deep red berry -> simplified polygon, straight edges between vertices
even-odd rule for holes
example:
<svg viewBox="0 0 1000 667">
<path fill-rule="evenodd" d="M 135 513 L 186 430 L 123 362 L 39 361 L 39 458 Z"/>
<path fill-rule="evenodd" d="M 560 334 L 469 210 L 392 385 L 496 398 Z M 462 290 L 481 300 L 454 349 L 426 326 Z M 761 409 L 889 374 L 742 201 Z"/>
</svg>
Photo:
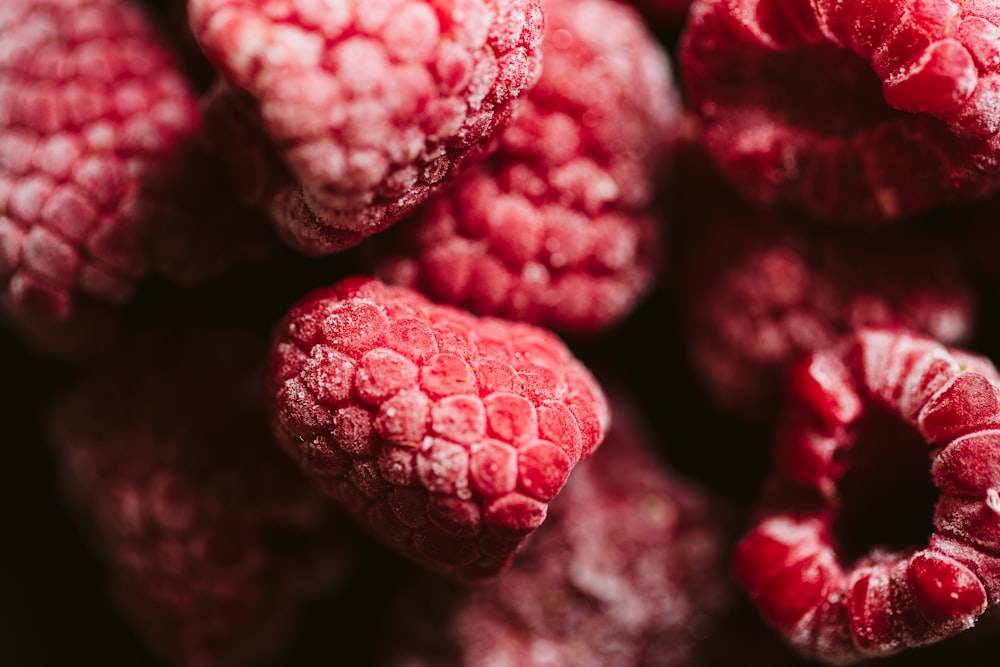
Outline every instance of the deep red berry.
<svg viewBox="0 0 1000 667">
<path fill-rule="evenodd" d="M 522 98 L 518 116 L 501 137 L 499 149 L 482 166 L 462 176 L 385 240 L 372 247 L 379 273 L 389 281 L 418 289 L 432 299 L 465 307 L 478 314 L 499 316 L 573 332 L 603 330 L 625 317 L 653 282 L 659 247 L 658 223 L 651 204 L 667 151 L 668 138 L 679 121 L 679 105 L 664 52 L 633 11 L 609 0 L 557 0 L 546 4 L 546 36 L 541 45 L 545 64 L 539 84 Z"/>
<path fill-rule="evenodd" d="M 336 3 L 299 0 L 192 0 L 189 5 L 193 30 L 209 56 L 239 92 L 250 97 L 250 123 L 259 125 L 271 142 L 261 149 L 288 167 L 276 176 L 262 177 L 276 186 L 259 194 L 257 202 L 271 214 L 285 240 L 304 253 L 321 254 L 342 250 L 392 223 L 426 198 L 435 187 L 488 149 L 512 115 L 516 98 L 538 78 L 543 19 L 539 0 L 357 0 Z"/>
<path fill-rule="evenodd" d="M 614 424 L 605 443 L 592 459 L 582 463 L 552 507 L 551 516 L 508 571 L 493 585 L 451 590 L 439 580 L 426 581 L 401 603 L 390 634 L 394 636 L 393 657 L 385 664 L 414 667 L 450 667 L 488 665 L 603 667 L 679 666 L 702 664 L 697 658 L 715 638 L 709 636 L 730 598 L 724 575 L 724 512 L 699 489 L 678 480 L 657 461 L 651 450 L 652 443 L 629 412 L 616 402 Z"/>
<path fill-rule="evenodd" d="M 110 0 L 9 0 L 0 9 L 0 193 L 0 275 L 3 310 L 20 326 L 43 333 L 77 318 L 78 305 L 93 310 L 93 304 L 117 304 L 127 299 L 148 266 L 137 208 L 143 183 L 173 158 L 198 122 L 194 99 L 168 51 L 161 46 L 142 15 L 131 5 Z"/>
<path fill-rule="evenodd" d="M 265 341 L 242 330 L 202 326 L 168 327 L 148 331 L 130 340 L 116 358 L 62 398 L 53 412 L 51 430 L 73 507 L 90 528 L 97 547 L 107 559 L 115 592 L 130 617 L 156 650 L 175 664 L 190 667 L 219 667 L 252 663 L 276 648 L 287 633 L 302 597 L 342 577 L 349 557 L 343 524 L 326 499 L 316 492 L 270 438 L 263 407 L 260 367 L 266 347 Z"/>
<path fill-rule="evenodd" d="M 733 562 L 736 575 L 763 615 L 801 654 L 833 664 L 844 664 L 936 642 L 970 628 L 987 608 L 1000 600 L 1000 495 L 1000 376 L 989 361 L 900 330 L 865 329 L 837 347 L 806 356 L 789 371 L 789 408 L 776 440 L 775 461 L 781 491 L 763 517 L 738 546 Z M 920 503 L 919 490 L 903 478 L 910 461 L 929 470 L 938 498 L 925 542 L 888 547 L 894 521 L 884 521 L 875 535 L 855 554 L 851 545 L 865 518 L 893 501 L 911 510 Z M 858 497 L 867 497 L 870 505 L 858 507 Z"/>
<path fill-rule="evenodd" d="M 279 324 L 272 348 L 269 377 L 275 432 L 306 473 L 383 542 L 423 565 L 463 578 L 490 576 L 504 568 L 527 536 L 544 521 L 549 501 L 559 492 L 574 465 L 592 452 L 602 439 L 610 418 L 602 393 L 589 373 L 554 335 L 536 327 L 494 319 L 479 319 L 451 307 L 436 305 L 409 289 L 386 286 L 375 280 L 355 278 L 305 296 Z"/>
<path fill-rule="evenodd" d="M 704 141 L 719 167 L 747 196 L 762 202 L 791 201 L 818 217 L 833 220 L 874 222 L 892 220 L 947 203 L 973 198 L 998 188 L 1000 163 L 1000 32 L 997 1 L 864 3 L 859 1 L 701 0 L 694 5 L 679 59 L 690 104 L 705 122 Z"/>
<path fill-rule="evenodd" d="M 770 421 L 777 413 L 781 378 L 788 365 L 803 353 L 828 347 L 840 337 L 864 326 L 898 325 L 954 345 L 970 339 L 976 322 L 976 293 L 957 240 L 924 221 L 908 224 L 905 229 L 864 230 L 824 227 L 804 214 L 786 210 L 761 210 L 744 203 L 710 173 L 685 163 L 695 177 L 683 178 L 686 202 L 672 238 L 674 281 L 692 367 L 719 406 L 745 420 L 759 423 Z"/>
</svg>

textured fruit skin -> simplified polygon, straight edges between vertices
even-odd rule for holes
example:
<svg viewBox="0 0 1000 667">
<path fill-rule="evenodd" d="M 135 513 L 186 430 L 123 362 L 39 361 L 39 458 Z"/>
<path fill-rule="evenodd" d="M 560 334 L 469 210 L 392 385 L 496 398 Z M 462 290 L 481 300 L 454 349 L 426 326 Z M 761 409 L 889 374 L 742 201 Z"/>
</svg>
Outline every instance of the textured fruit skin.
<svg viewBox="0 0 1000 667">
<path fill-rule="evenodd" d="M 773 504 L 738 546 L 732 563 L 737 579 L 748 592 L 763 616 L 803 655 L 832 664 L 845 664 L 939 641 L 972 627 L 980 615 L 1000 599 L 1000 562 L 996 557 L 1000 533 L 1000 377 L 990 361 L 901 330 L 865 329 L 838 347 L 806 356 L 789 371 L 789 410 L 776 438 L 775 459 L 779 484 L 798 491 Z M 926 543 L 899 550 L 877 548 L 850 564 L 834 540 L 832 524 L 844 502 L 836 482 L 849 472 L 851 447 L 862 437 L 860 419 L 879 408 L 920 433 L 929 454 L 931 478 L 940 495 L 934 510 L 933 530 Z M 882 470 L 886 477 L 867 484 L 893 484 L 892 473 Z M 810 491 L 813 501 L 800 502 Z"/>
<path fill-rule="evenodd" d="M 159 43 L 141 13 L 130 4 L 109 0 L 8 0 L 0 8 L 0 194 L 0 303 L 5 314 L 16 324 L 45 338 L 46 333 L 60 329 L 70 334 L 75 316 L 87 321 L 107 314 L 78 314 L 78 310 L 101 311 L 128 298 L 149 266 L 138 208 L 143 184 L 174 157 L 198 126 L 196 102 L 169 52 Z"/>
<path fill-rule="evenodd" d="M 715 626 L 731 600 L 725 577 L 720 577 L 726 551 L 725 512 L 698 488 L 675 478 L 656 458 L 652 441 L 622 400 L 614 401 L 615 421 L 604 444 L 589 461 L 582 462 L 553 505 L 550 517 L 506 573 L 491 585 L 449 589 L 438 580 L 426 580 L 400 601 L 391 628 L 391 655 L 385 666 L 454 667 L 488 665 L 603 667 L 675 667 L 705 664 L 696 659 L 713 639 L 704 630 Z"/>
<path fill-rule="evenodd" d="M 749 422 L 766 423 L 777 417 L 782 376 L 788 365 L 802 354 L 828 347 L 841 337 L 866 326 L 901 326 L 951 344 L 962 344 L 971 338 L 980 310 L 972 276 L 965 265 L 961 242 L 923 220 L 877 231 L 823 226 L 804 214 L 786 209 L 758 209 L 737 198 L 718 177 L 694 164 L 694 159 L 682 162 L 685 201 L 672 237 L 672 276 L 687 348 L 694 368 L 715 403 L 726 412 Z"/>
<path fill-rule="evenodd" d="M 705 143 L 722 171 L 748 196 L 763 202 L 790 201 L 822 219 L 874 223 L 894 220 L 947 203 L 971 199 L 997 189 L 1000 160 L 1000 26 L 998 2 L 923 2 L 867 3 L 832 0 L 700 0 L 695 3 L 679 57 L 690 105 L 706 123 Z"/>
<path fill-rule="evenodd" d="M 573 466 L 598 446 L 609 424 L 609 411 L 596 381 L 553 334 L 532 326 L 473 316 L 452 307 L 436 305 L 409 289 L 387 286 L 371 278 L 348 278 L 331 288 L 317 290 L 304 297 L 278 325 L 270 356 L 269 389 L 275 431 L 280 442 L 314 481 L 348 510 L 378 539 L 422 565 L 462 579 L 489 577 L 503 569 L 524 540 L 545 518 L 549 502 L 564 484 Z"/>
<path fill-rule="evenodd" d="M 460 176 L 429 203 L 372 248 L 377 273 L 388 281 L 417 289 L 434 300 L 461 306 L 479 314 L 530 322 L 563 331 L 593 333 L 607 328 L 624 318 L 653 283 L 659 257 L 659 222 L 651 204 L 679 118 L 679 102 L 666 55 L 634 11 L 610 0 L 553 0 L 546 4 L 546 35 L 541 45 L 545 64 L 538 84 L 521 98 L 518 115 L 501 137 L 498 149 L 484 164 Z"/>
<path fill-rule="evenodd" d="M 540 71 L 540 46 L 544 22 L 539 0 L 355 0 L 335 3 L 300 0 L 192 0 L 189 7 L 192 30 L 211 60 L 250 101 L 248 123 L 258 125 L 271 140 L 268 148 L 289 168 L 282 178 L 263 177 L 276 185 L 256 201 L 271 214 L 284 240 L 307 254 L 325 254 L 344 249 L 391 224 L 424 199 L 437 185 L 487 150 L 513 114 L 516 97 L 535 83 Z"/>
<path fill-rule="evenodd" d="M 248 664 L 277 649 L 290 627 L 301 598 L 344 577 L 350 560 L 349 529 L 330 503 L 310 485 L 270 438 L 263 407 L 261 365 L 266 349 L 265 337 L 230 328 L 201 325 L 172 325 L 144 331 L 118 350 L 120 355 L 66 393 L 50 413 L 50 431 L 70 500 L 108 564 L 112 586 L 127 615 L 157 651 L 172 664 L 188 667 L 219 667 Z"/>
</svg>

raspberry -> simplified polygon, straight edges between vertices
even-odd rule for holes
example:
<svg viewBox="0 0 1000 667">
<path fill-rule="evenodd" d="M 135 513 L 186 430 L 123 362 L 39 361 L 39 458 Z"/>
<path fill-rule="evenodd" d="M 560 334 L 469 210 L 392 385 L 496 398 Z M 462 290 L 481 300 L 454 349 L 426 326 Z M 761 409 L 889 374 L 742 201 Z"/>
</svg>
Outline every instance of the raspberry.
<svg viewBox="0 0 1000 667">
<path fill-rule="evenodd" d="M 375 247 L 379 273 L 392 282 L 416 288 L 433 299 L 466 307 L 480 315 L 494 315 L 574 332 L 603 330 L 624 317 L 653 283 L 659 240 L 651 202 L 668 137 L 678 123 L 679 105 L 665 54 L 633 11 L 609 0 L 556 0 L 546 4 L 546 35 L 542 45 L 545 66 L 538 84 L 522 98 L 519 115 L 501 137 L 499 150 L 481 167 L 459 177 L 456 183 L 399 229 L 399 236 Z"/>
<path fill-rule="evenodd" d="M 401 601 L 391 658 L 386 664 L 413 667 L 452 667 L 460 665 L 490 665 L 602 667 L 658 666 L 663 667 L 700 664 L 694 658 L 707 648 L 706 630 L 716 623 L 730 596 L 723 576 L 725 533 L 718 508 L 697 488 L 680 481 L 662 467 L 651 452 L 651 441 L 634 419 L 615 402 L 615 422 L 605 443 L 592 459 L 581 464 L 559 498 L 553 502 L 551 516 L 510 569 L 494 585 L 448 589 L 438 580 L 424 582 Z"/>
<path fill-rule="evenodd" d="M 602 393 L 589 373 L 554 335 L 532 326 L 488 318 L 478 319 L 454 308 L 432 304 L 416 292 L 357 277 L 305 296 L 280 323 L 272 349 L 269 374 L 275 430 L 282 445 L 297 459 L 305 472 L 383 542 L 422 565 L 466 580 L 494 575 L 505 567 L 526 537 L 545 519 L 548 503 L 564 484 L 573 466 L 600 444 L 610 418 Z"/>
<path fill-rule="evenodd" d="M 692 167 L 697 182 L 685 185 L 691 201 L 673 243 L 677 254 L 674 279 L 679 295 L 680 317 L 695 372 L 701 377 L 715 403 L 727 412 L 753 422 L 766 422 L 776 414 L 781 374 L 790 362 L 803 353 L 829 347 L 837 338 L 866 325 L 900 325 L 952 344 L 967 341 L 973 330 L 976 307 L 975 291 L 956 244 L 929 225 L 912 222 L 903 229 L 866 230 L 822 227 L 798 212 L 754 209 L 733 196 L 709 174 Z"/>
<path fill-rule="evenodd" d="M 1000 164 L 1000 31 L 995 0 L 974 3 L 932 2 L 867 3 L 833 0 L 788 3 L 781 0 L 701 0 L 694 5 L 679 59 L 691 107 L 706 121 L 704 141 L 721 170 L 748 196 L 762 202 L 791 201 L 818 217 L 833 220 L 875 222 L 893 220 L 946 203 L 967 200 L 997 189 Z"/>
<path fill-rule="evenodd" d="M 901 330 L 866 329 L 836 347 L 806 356 L 789 371 L 789 409 L 777 436 L 775 454 L 780 494 L 737 548 L 733 563 L 737 577 L 766 619 L 802 654 L 833 664 L 844 664 L 935 642 L 970 628 L 981 614 L 1000 599 L 1000 564 L 998 560 L 1000 459 L 1000 376 L 988 360 Z M 898 519 L 880 514 L 886 505 L 904 506 L 909 517 L 924 488 L 938 497 L 927 543 L 906 535 L 899 545 L 890 544 Z M 858 542 L 867 524 L 875 534 L 871 540 Z M 906 469 L 923 468 L 922 485 Z M 927 481 L 928 453 L 932 480 Z"/>
<path fill-rule="evenodd" d="M 313 489 L 269 437 L 263 409 L 259 364 L 266 347 L 263 340 L 242 330 L 202 326 L 162 326 L 133 338 L 114 360 L 62 398 L 52 413 L 52 434 L 74 506 L 90 528 L 96 545 L 107 555 L 118 599 L 150 643 L 174 664 L 206 667 L 248 663 L 275 648 L 288 628 L 301 597 L 342 577 L 349 561 L 344 529 L 329 503 Z"/>
<path fill-rule="evenodd" d="M 196 103 L 168 52 L 158 44 L 144 18 L 132 6 L 112 0 L 8 0 L 0 10 L 0 230 L 0 302 L 8 317 L 30 331 L 70 330 L 81 301 L 92 311 L 126 300 L 147 268 L 138 209 L 142 184 L 170 160 L 198 125 Z"/>
<path fill-rule="evenodd" d="M 516 98 L 538 78 L 543 20 L 539 0 L 392 0 L 319 3 L 302 0 L 192 0 L 189 4 L 193 31 L 214 63 L 251 100 L 250 111 L 273 141 L 273 149 L 289 170 L 275 179 L 279 186 L 258 203 L 269 210 L 285 240 L 305 254 L 335 253 L 394 222 L 475 157 L 487 151 L 512 114 Z"/>
</svg>

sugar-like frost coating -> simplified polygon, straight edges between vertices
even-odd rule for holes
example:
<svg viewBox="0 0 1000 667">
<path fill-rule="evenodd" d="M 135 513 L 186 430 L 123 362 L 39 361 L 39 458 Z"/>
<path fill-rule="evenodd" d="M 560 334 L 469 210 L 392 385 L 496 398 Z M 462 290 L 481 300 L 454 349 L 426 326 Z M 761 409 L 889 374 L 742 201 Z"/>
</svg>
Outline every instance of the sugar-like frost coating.
<svg viewBox="0 0 1000 667">
<path fill-rule="evenodd" d="M 257 204 L 268 210 L 285 240 L 304 253 L 321 254 L 343 250 L 392 223 L 424 199 L 442 182 L 488 149 L 512 115 L 517 97 L 535 83 L 539 74 L 543 16 L 539 0 L 356 0 L 335 3 L 298 0 L 193 0 L 189 4 L 193 31 L 210 58 L 236 88 L 230 93 L 249 97 L 249 122 L 264 131 L 257 135 L 283 166 L 269 191 L 257 194 Z"/>
<path fill-rule="evenodd" d="M 80 322 L 103 317 L 95 311 L 126 300 L 148 267 L 138 207 L 142 183 L 172 158 L 198 124 L 195 100 L 175 63 L 136 7 L 110 0 L 8 0 L 0 8 L 0 284 L 0 303 L 11 320 L 29 330 L 51 331 L 78 317 Z"/>
<path fill-rule="evenodd" d="M 995 0 L 873 3 L 832 0 L 701 0 L 694 5 L 679 59 L 691 106 L 706 122 L 704 141 L 723 172 L 749 196 L 763 202 L 791 201 L 821 218 L 843 221 L 884 222 L 949 203 L 974 198 L 997 189 L 1000 156 L 1000 7 Z"/>
<path fill-rule="evenodd" d="M 1000 517 L 997 500 L 1000 487 L 1000 375 L 988 360 L 900 330 L 867 328 L 837 347 L 805 356 L 789 373 L 789 410 L 776 438 L 775 461 L 784 496 L 774 500 L 737 548 L 733 561 L 736 576 L 763 616 L 803 655 L 832 664 L 846 664 L 940 641 L 972 627 L 983 612 L 1000 601 L 1000 574 L 996 555 L 1000 549 Z M 927 448 L 931 480 L 939 495 L 934 511 L 932 531 L 924 543 L 901 548 L 873 548 L 855 560 L 846 551 L 836 523 L 850 499 L 842 484 L 865 452 L 856 452 L 872 423 L 865 416 L 880 410 L 913 431 L 916 439 L 904 441 L 906 447 Z M 897 483 L 883 464 L 878 471 L 880 485 Z M 890 447 L 876 438 L 865 441 L 867 447 Z M 858 530 L 850 524 L 843 531 Z"/>
<path fill-rule="evenodd" d="M 501 136 L 498 150 L 482 165 L 461 176 L 403 224 L 371 247 L 378 272 L 390 282 L 416 288 L 435 300 L 465 307 L 481 315 L 494 315 L 572 332 L 598 332 L 623 319 L 652 284 L 659 259 L 660 221 L 652 206 L 655 188 L 663 173 L 671 139 L 679 123 L 679 100 L 671 78 L 667 57 L 635 12 L 609 0 L 559 0 L 546 3 L 546 35 L 541 46 L 545 64 L 539 83 L 521 98 L 518 116 Z"/>
<path fill-rule="evenodd" d="M 284 447 L 319 486 L 353 514 L 376 537 L 414 561 L 459 578 L 472 579 L 494 575 L 506 566 L 523 541 L 545 518 L 549 501 L 560 491 L 576 462 L 589 455 L 602 440 L 610 419 L 605 400 L 592 376 L 554 335 L 536 327 L 489 318 L 479 319 L 455 308 L 433 304 L 417 293 L 370 279 L 352 278 L 305 296 L 279 324 L 270 356 L 269 389 L 275 433 Z"/>
<path fill-rule="evenodd" d="M 387 631 L 390 657 L 384 664 L 396 667 L 471 667 L 482 665 L 605 667 L 678 667 L 709 663 L 701 653 L 716 639 L 709 634 L 732 599 L 725 578 L 720 576 L 726 541 L 725 512 L 700 489 L 676 479 L 654 456 L 653 444 L 623 400 L 614 402 L 615 421 L 604 444 L 592 458 L 582 463 L 552 506 L 550 517 L 508 571 L 495 582 L 477 587 L 451 588 L 429 577 L 400 601 Z"/>
</svg>

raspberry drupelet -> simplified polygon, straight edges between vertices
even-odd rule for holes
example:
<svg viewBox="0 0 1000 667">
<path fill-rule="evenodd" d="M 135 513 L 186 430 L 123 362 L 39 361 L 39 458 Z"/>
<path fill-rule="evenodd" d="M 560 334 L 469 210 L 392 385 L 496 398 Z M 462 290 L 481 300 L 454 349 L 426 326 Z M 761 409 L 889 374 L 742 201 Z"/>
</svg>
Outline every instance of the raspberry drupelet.
<svg viewBox="0 0 1000 667">
<path fill-rule="evenodd" d="M 70 328 L 65 323 L 103 317 L 102 308 L 126 300 L 148 267 L 137 209 L 142 184 L 148 175 L 170 161 L 198 122 L 196 102 L 168 51 L 160 43 L 137 8 L 116 0 L 4 0 L 0 9 L 0 185 L 0 303 L 7 317 L 30 333 Z"/>
<path fill-rule="evenodd" d="M 576 463 L 589 455 L 601 441 L 609 423 L 609 411 L 594 379 L 554 334 L 532 326 L 488 318 L 480 319 L 452 307 L 435 305 L 413 291 L 364 278 L 348 278 L 331 288 L 316 290 L 302 299 L 279 324 L 271 353 L 269 377 L 274 429 L 280 442 L 315 482 L 349 511 L 378 539 L 418 563 L 461 579 L 489 577 L 504 569 L 527 536 L 544 521 L 549 501 L 559 492 Z"/>
<path fill-rule="evenodd" d="M 733 561 L 734 572 L 764 617 L 804 656 L 832 664 L 846 664 L 940 641 L 973 626 L 980 615 L 1000 598 L 1000 376 L 988 360 L 901 330 L 868 328 L 830 349 L 807 355 L 789 371 L 788 411 L 775 439 L 776 483 L 762 517 L 738 546 Z M 906 507 L 905 516 L 936 495 L 932 525 L 909 527 L 897 534 L 903 519 L 886 512 L 886 507 Z"/>
<path fill-rule="evenodd" d="M 52 411 L 50 430 L 73 507 L 89 529 L 96 548 L 105 555 L 117 600 L 154 649 L 171 663 L 184 667 L 224 667 L 254 663 L 279 648 L 293 621 L 302 598 L 342 579 L 350 562 L 352 529 L 332 504 L 312 487 L 270 437 L 265 415 L 261 367 L 266 351 L 266 337 L 231 327 L 200 325 L 159 326 L 129 339 L 117 358 L 65 394 Z"/>
<path fill-rule="evenodd" d="M 474 587 L 449 586 L 438 578 L 422 581 L 401 600 L 397 608 L 387 666 L 428 667 L 477 667 L 483 665 L 515 665 L 519 667 L 689 667 L 710 662 L 697 659 L 715 639 L 711 634 L 732 598 L 725 575 L 726 513 L 699 488 L 677 479 L 655 458 L 653 441 L 621 399 L 613 402 L 615 421 L 605 442 L 590 460 L 582 462 L 559 497 L 553 501 L 551 516 L 507 572 L 497 581 Z"/>
<path fill-rule="evenodd" d="M 269 211 L 285 241 L 306 254 L 324 254 L 342 250 L 389 225 L 426 198 L 434 188 L 488 150 L 511 118 L 517 97 L 536 82 L 540 69 L 540 45 L 544 24 L 540 0 L 354 0 L 334 3 L 299 0 L 191 0 L 189 4 L 193 33 L 230 83 L 225 96 L 235 95 L 244 111 L 231 120 L 261 129 L 247 135 L 270 139 L 260 150 L 274 154 L 260 168 L 280 162 L 277 173 L 257 176 L 273 186 L 262 192 L 247 193 L 247 198 Z"/>
<path fill-rule="evenodd" d="M 679 121 L 679 102 L 666 55 L 634 11 L 610 0 L 549 0 L 546 8 L 546 33 L 542 45 L 544 68 L 538 84 L 521 98 L 518 116 L 501 136 L 498 150 L 482 165 L 460 176 L 411 218 L 372 245 L 377 272 L 388 281 L 417 289 L 437 301 L 465 307 L 480 315 L 493 315 L 576 333 L 602 331 L 624 318 L 652 285 L 659 257 L 659 220 L 651 204 Z"/>
<path fill-rule="evenodd" d="M 846 222 L 883 223 L 947 203 L 976 198 L 1000 187 L 1000 5 L 994 0 L 974 2 L 861 2 L 854 0 L 700 0 L 694 4 L 679 58 L 690 105 L 706 123 L 704 141 L 722 171 L 748 196 L 763 202 L 785 201 L 801 206 L 817 217 Z"/>
<path fill-rule="evenodd" d="M 785 209 L 758 209 L 737 198 L 719 178 L 689 162 L 682 166 L 696 176 L 684 178 L 686 201 L 678 214 L 671 246 L 676 255 L 671 262 L 681 325 L 693 367 L 716 405 L 729 414 L 749 422 L 767 423 L 777 415 L 782 374 L 790 363 L 803 353 L 828 347 L 840 337 L 865 326 L 898 325 L 951 344 L 961 344 L 971 339 L 979 311 L 976 291 L 958 237 L 930 224 L 937 220 L 914 221 L 905 226 L 874 230 L 822 226 L 801 212 Z"/>
</svg>

